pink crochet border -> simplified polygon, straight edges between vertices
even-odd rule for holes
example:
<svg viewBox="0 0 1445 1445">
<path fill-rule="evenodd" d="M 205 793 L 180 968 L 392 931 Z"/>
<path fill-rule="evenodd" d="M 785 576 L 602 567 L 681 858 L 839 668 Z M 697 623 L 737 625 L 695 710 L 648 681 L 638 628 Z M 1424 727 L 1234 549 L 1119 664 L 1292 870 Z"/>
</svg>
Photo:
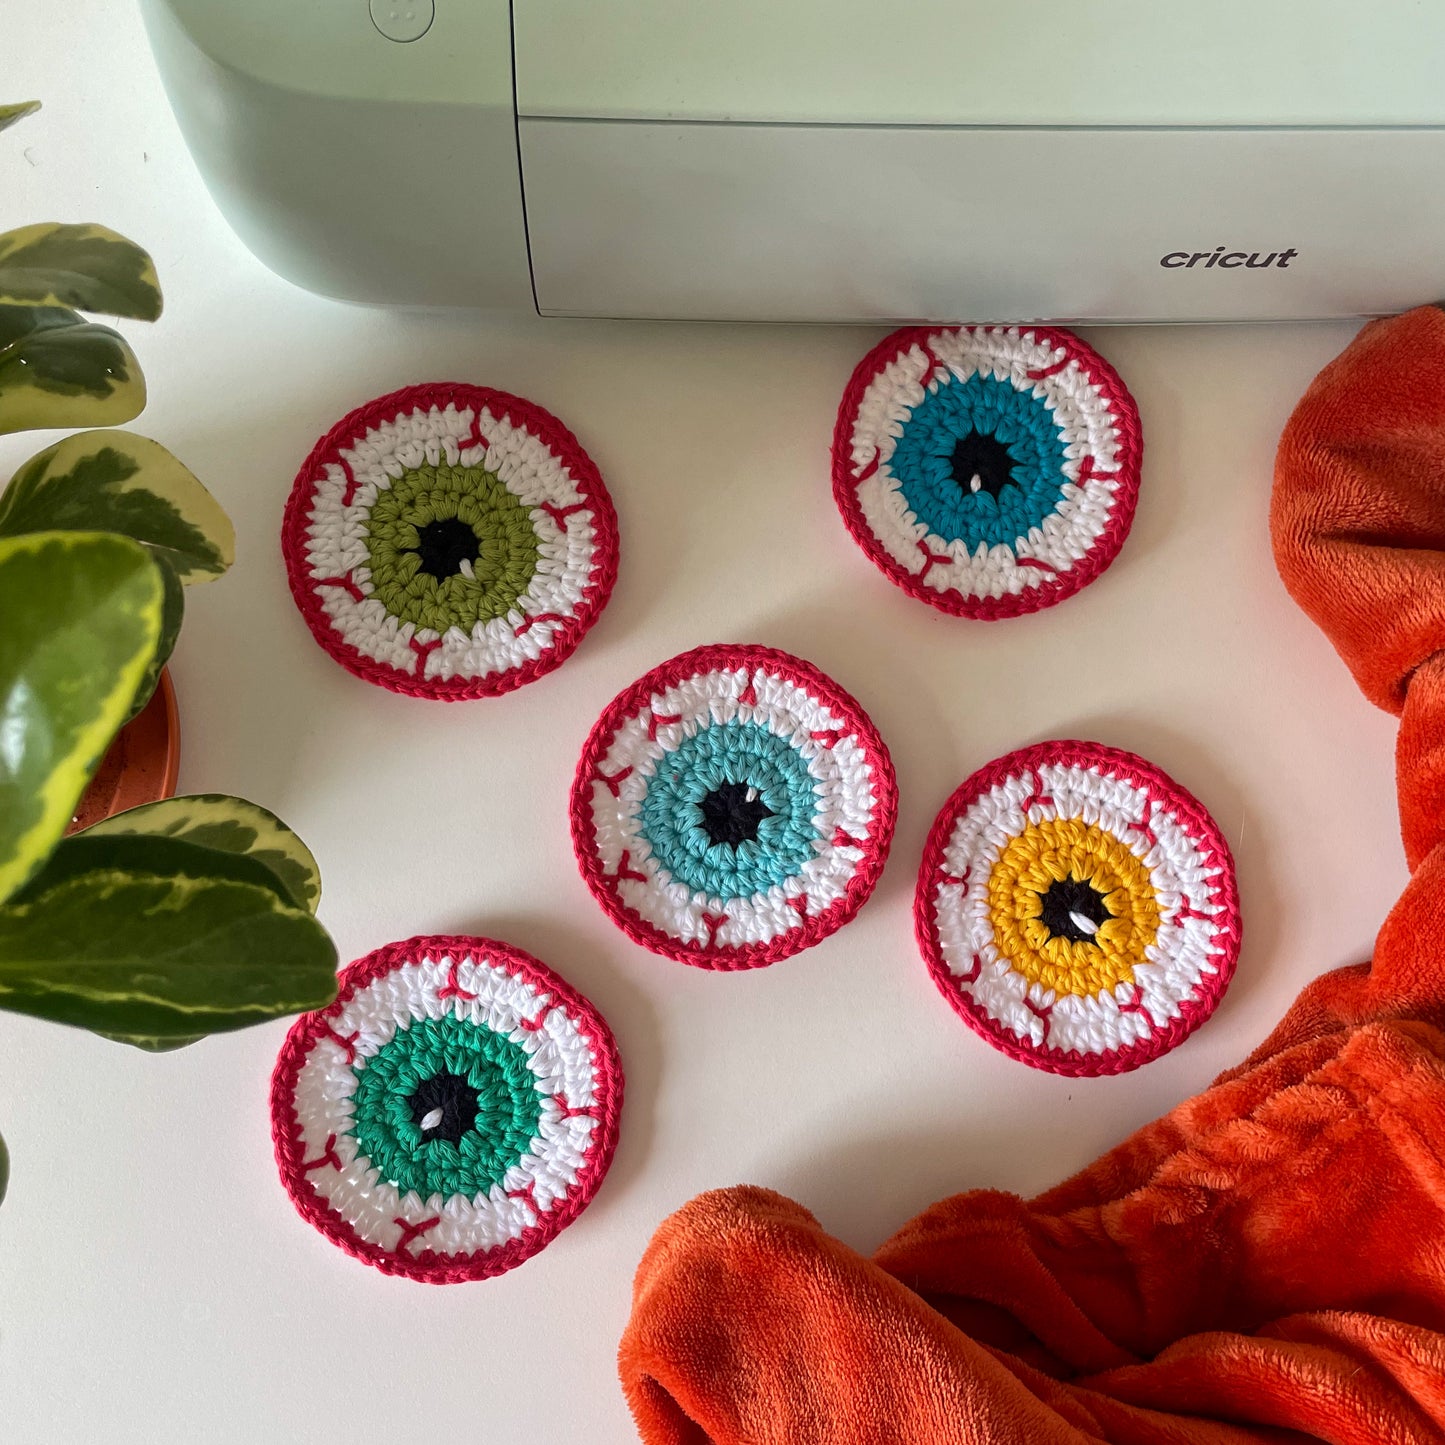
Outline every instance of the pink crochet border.
<svg viewBox="0 0 1445 1445">
<path fill-rule="evenodd" d="M 1135 754 L 1085 740 L 1048 741 L 1007 754 L 979 769 L 955 790 L 936 818 L 926 842 L 915 896 L 914 917 L 916 938 L 935 984 L 966 1023 L 1002 1052 L 1034 1067 L 1073 1077 L 1112 1075 L 1130 1071 L 1173 1049 L 1211 1016 L 1233 977 L 1242 939 L 1242 926 L 1233 859 L 1222 833 L 1201 802 L 1159 769 Z M 1185 826 L 1203 853 L 1221 870 L 1211 883 L 1213 901 L 1219 908 L 1220 935 L 1229 939 L 1214 976 L 1202 978 L 1197 992 L 1181 1005 L 1181 1016 L 1140 1043 L 1099 1055 L 1082 1055 L 1075 1051 L 1028 1045 L 992 1018 L 961 989 L 943 959 L 933 901 L 943 873 L 944 852 L 957 820 L 979 797 L 1009 778 L 1049 763 L 1085 767 L 1116 776 L 1156 797 Z"/>
<path fill-rule="evenodd" d="M 282 531 L 282 549 L 293 598 L 320 646 L 346 670 L 365 680 L 406 695 L 452 701 L 505 694 L 552 671 L 570 656 L 605 607 L 616 582 L 619 552 L 618 523 L 611 499 L 597 468 L 573 434 L 557 418 L 534 403 L 502 391 L 467 384 L 438 382 L 412 385 L 384 395 L 350 412 L 319 440 L 299 470 L 286 505 Z M 427 680 L 367 657 L 340 637 L 326 613 L 307 562 L 306 545 L 310 506 L 320 468 L 371 428 L 394 420 L 399 414 L 449 405 L 481 414 L 482 408 L 539 438 L 566 466 L 593 519 L 595 547 L 592 572 L 573 619 L 552 634 L 551 644 L 540 658 L 484 677 Z"/>
<path fill-rule="evenodd" d="M 811 664 L 788 653 L 757 644 L 711 644 L 692 649 L 659 665 L 613 699 L 587 737 L 574 777 L 570 805 L 573 846 L 583 878 L 603 909 L 630 938 L 653 952 L 690 965 L 717 970 L 739 970 L 767 966 L 812 946 L 850 921 L 871 895 L 886 862 L 895 826 L 898 804 L 895 774 L 887 748 L 868 715 L 851 695 Z M 866 851 L 840 899 L 776 939 L 737 947 L 685 943 L 658 929 L 621 900 L 611 877 L 603 873 L 591 807 L 599 766 L 619 726 L 646 707 L 654 694 L 687 679 L 713 670 L 747 671 L 761 667 L 803 687 L 849 724 L 872 770 L 875 788 L 874 822 Z"/>
<path fill-rule="evenodd" d="M 342 970 L 340 996 L 324 1009 L 303 1015 L 293 1024 L 278 1056 L 271 1084 L 272 1136 L 282 1181 L 299 1214 L 349 1254 L 382 1271 L 435 1285 L 493 1277 L 512 1269 L 543 1248 L 589 1204 L 607 1172 L 617 1145 L 624 1086 L 623 1070 L 612 1033 L 595 1007 L 549 968 L 519 948 L 492 939 L 460 935 L 422 935 L 379 948 Z M 495 1249 L 448 1256 L 424 1249 L 414 1255 L 401 1254 L 360 1238 L 346 1219 L 310 1186 L 306 1171 L 301 1127 L 295 1113 L 294 1094 L 302 1065 L 319 1038 L 331 1036 L 327 1021 L 337 1016 L 358 989 L 397 969 L 419 964 L 425 955 L 480 954 L 501 963 L 549 996 L 572 1016 L 592 1046 L 600 1118 L 585 1165 L 564 1201 L 548 1212 L 526 1234 Z"/>
<path fill-rule="evenodd" d="M 952 588 L 942 592 L 927 586 L 918 574 L 907 572 L 885 549 L 870 527 L 857 498 L 858 477 L 852 459 L 852 433 L 862 397 L 879 372 L 905 352 L 919 344 L 929 353 L 928 337 L 950 330 L 970 333 L 1008 328 L 964 326 L 955 328 L 909 327 L 894 332 L 870 351 L 856 367 L 840 402 L 832 445 L 833 493 L 848 530 L 876 566 L 904 591 L 946 613 L 981 620 L 996 620 L 1028 614 L 1052 606 L 1077 593 L 1112 564 L 1129 532 L 1136 510 L 1143 442 L 1137 405 L 1112 366 L 1086 343 L 1066 330 L 1038 326 L 1019 328 L 1021 333 L 1066 352 L 1066 361 L 1079 361 L 1108 401 L 1122 442 L 1118 456 L 1120 482 L 1108 523 L 1085 557 L 1069 569 L 1023 592 L 995 597 L 967 596 Z"/>
</svg>

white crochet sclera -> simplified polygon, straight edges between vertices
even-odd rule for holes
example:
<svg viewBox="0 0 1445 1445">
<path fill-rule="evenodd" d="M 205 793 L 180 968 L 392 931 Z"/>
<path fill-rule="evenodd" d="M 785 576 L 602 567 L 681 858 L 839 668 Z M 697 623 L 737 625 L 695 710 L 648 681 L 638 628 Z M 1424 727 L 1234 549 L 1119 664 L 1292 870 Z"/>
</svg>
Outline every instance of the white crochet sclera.
<svg viewBox="0 0 1445 1445">
<path fill-rule="evenodd" d="M 1098 384 L 1076 359 L 1051 375 L 1032 382 L 1029 371 L 1048 369 L 1064 356 L 1064 351 L 1017 328 L 979 328 L 969 331 L 946 329 L 929 334 L 928 343 L 937 363 L 948 369 L 949 381 L 964 382 L 976 374 L 1004 380 L 1049 404 L 1063 437 L 1067 482 L 1057 508 L 1015 545 L 976 546 L 936 536 L 915 515 L 889 465 L 904 425 L 936 379 L 937 366 L 921 347 L 911 348 L 886 365 L 864 392 L 852 429 L 852 460 L 860 473 L 876 458 L 876 471 L 856 486 L 857 500 L 871 532 L 901 570 L 917 573 L 921 542 L 930 555 L 948 557 L 922 573 L 921 583 L 935 591 L 996 598 L 1040 587 L 1049 573 L 1017 565 L 1020 557 L 1046 562 L 1056 572 L 1067 571 L 1088 554 L 1107 528 L 1121 477 L 1114 476 L 1121 441 L 1112 406 Z M 1080 468 L 1085 456 L 1095 459 L 1091 474 L 1080 483 Z"/>
<path fill-rule="evenodd" d="M 595 535 L 588 506 L 564 463 L 538 437 L 491 411 L 451 406 L 407 413 L 373 427 L 353 446 L 340 449 L 356 481 L 349 505 L 345 500 L 351 484 L 340 462 L 327 462 L 315 479 L 306 528 L 306 564 L 327 616 L 343 640 L 366 658 L 404 672 L 416 673 L 419 659 L 412 642 L 440 644 L 427 653 L 420 677 L 430 680 L 486 677 L 539 659 L 549 648 L 554 632 L 572 618 L 581 603 L 595 564 Z M 479 466 L 494 474 L 527 509 L 538 540 L 537 566 L 527 590 L 506 615 L 477 624 L 468 632 L 454 626 L 443 634 L 394 617 L 372 593 L 366 525 L 378 494 L 407 471 L 424 465 Z M 345 585 L 323 583 L 326 578 L 348 578 L 365 596 L 359 602 Z M 562 527 L 546 507 L 584 509 L 569 513 Z M 459 444 L 479 429 L 487 439 L 486 446 Z"/>
<path fill-rule="evenodd" d="M 649 924 L 681 942 L 736 947 L 770 942 L 800 927 L 803 919 L 825 912 L 844 896 L 872 833 L 876 802 L 872 769 L 849 724 L 798 685 L 760 668 L 709 671 L 653 694 L 649 704 L 619 725 L 600 763 L 600 773 L 620 780 L 615 787 L 594 786 L 590 806 L 597 853 L 605 874 L 619 875 L 625 853 L 629 869 L 645 876 L 618 878 L 614 886 L 622 900 Z M 747 898 L 718 899 L 699 893 L 672 879 L 654 855 L 638 816 L 659 763 L 699 727 L 735 720 L 760 723 L 795 746 L 816 782 L 818 853 L 789 881 Z M 856 841 L 856 845 L 831 843 L 840 831 Z M 830 746 L 811 735 L 815 733 L 837 736 Z M 751 684 L 756 702 L 739 701 Z M 716 929 L 707 919 L 708 914 L 727 920 Z M 657 724 L 655 717 L 676 717 L 678 721 Z"/>
<path fill-rule="evenodd" d="M 588 1109 L 596 1100 L 595 1070 L 589 1042 L 565 1007 L 527 981 L 483 959 L 445 954 L 395 970 L 358 989 L 308 1053 L 297 1077 L 292 1104 L 306 1154 L 319 1159 L 332 1147 L 342 1168 L 320 1168 L 306 1175 L 311 1185 L 364 1241 L 389 1250 L 396 1246 L 402 1222 L 419 1226 L 434 1218 L 422 1241 L 428 1249 L 450 1256 L 494 1249 L 523 1235 L 576 1185 L 598 1122 L 592 1114 L 564 1113 L 559 1098 L 572 1109 Z M 500 1033 L 524 1050 L 535 1081 L 542 1116 L 532 1146 L 488 1193 L 470 1197 L 401 1193 L 359 1150 L 351 1126 L 359 1070 L 389 1042 L 406 1020 L 447 1017 Z M 540 1028 L 523 1027 L 543 1015 Z"/>
<path fill-rule="evenodd" d="M 955 822 L 944 851 L 944 875 L 933 883 L 933 917 L 942 957 L 957 987 L 992 1019 L 1028 1045 L 1098 1056 L 1142 1045 L 1181 1016 L 1182 1008 L 1232 955 L 1228 911 L 1217 901 L 1214 883 L 1226 870 L 1217 863 L 1212 865 L 1195 839 L 1157 796 L 1123 779 L 1086 767 L 1048 764 L 1009 778 L 980 795 Z M 1134 981 L 1090 995 L 1058 994 L 1018 973 L 995 945 L 989 892 L 990 872 L 1005 848 L 1028 824 L 1054 818 L 1077 818 L 1104 829 L 1127 847 L 1148 871 L 1161 917 L 1156 939 L 1133 969 Z M 1023 807 L 1038 790 L 1052 799 Z M 1048 1012 L 1047 1023 L 1025 1000 Z M 1148 822 L 1154 841 L 1140 827 Z"/>
</svg>

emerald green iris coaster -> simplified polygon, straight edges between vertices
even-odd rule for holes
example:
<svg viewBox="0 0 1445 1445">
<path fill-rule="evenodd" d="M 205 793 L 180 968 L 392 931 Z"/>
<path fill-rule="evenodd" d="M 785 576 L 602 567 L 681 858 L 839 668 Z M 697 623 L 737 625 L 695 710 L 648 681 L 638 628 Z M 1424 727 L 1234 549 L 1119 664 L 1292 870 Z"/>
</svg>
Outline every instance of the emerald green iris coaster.
<svg viewBox="0 0 1445 1445">
<path fill-rule="evenodd" d="M 610 497 L 595 466 L 563 423 L 531 402 L 484 387 L 439 383 L 414 386 L 378 399 L 350 413 L 318 443 L 298 473 L 286 510 L 282 547 L 295 600 L 321 646 L 348 670 L 374 683 L 412 695 L 448 699 L 474 698 L 506 692 L 550 671 L 569 656 L 604 607 L 616 579 L 618 529 Z"/>
<path fill-rule="evenodd" d="M 596 1009 L 543 964 L 507 944 L 477 937 L 418 937 L 377 950 L 345 970 L 336 1002 L 295 1022 L 280 1053 L 272 1084 L 272 1131 L 282 1180 L 301 1215 L 346 1251 L 386 1272 L 436 1284 L 489 1277 L 514 1267 L 543 1247 L 590 1202 L 610 1164 L 617 1138 L 624 1078 L 611 1033 Z"/>
</svg>

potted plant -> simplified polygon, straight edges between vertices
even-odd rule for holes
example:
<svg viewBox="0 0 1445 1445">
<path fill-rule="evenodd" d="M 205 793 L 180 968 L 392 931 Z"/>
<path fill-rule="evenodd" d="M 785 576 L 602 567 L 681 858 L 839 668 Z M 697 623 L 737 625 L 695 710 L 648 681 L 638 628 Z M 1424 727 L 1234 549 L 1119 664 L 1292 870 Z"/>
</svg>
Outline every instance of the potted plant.
<svg viewBox="0 0 1445 1445">
<path fill-rule="evenodd" d="M 101 226 L 46 224 L 0 234 L 0 433 L 100 423 L 107 428 L 70 435 L 22 464 L 0 496 L 0 1008 L 80 1027 L 147 1049 L 176 1048 L 206 1035 L 325 1005 L 335 996 L 336 949 L 314 915 L 321 887 L 314 859 L 299 838 L 271 812 L 222 794 L 172 798 L 174 746 L 150 801 L 70 833 L 78 804 L 120 730 L 158 698 L 163 723 L 174 714 L 160 678 L 184 617 L 184 587 L 218 577 L 232 561 L 233 529 L 218 503 L 182 464 L 155 441 L 109 427 L 138 415 L 146 398 L 141 370 L 122 336 L 82 312 L 155 320 L 162 302 L 152 262 L 143 250 Z M 35 107 L 0 107 L 0 130 Z"/>
</svg>

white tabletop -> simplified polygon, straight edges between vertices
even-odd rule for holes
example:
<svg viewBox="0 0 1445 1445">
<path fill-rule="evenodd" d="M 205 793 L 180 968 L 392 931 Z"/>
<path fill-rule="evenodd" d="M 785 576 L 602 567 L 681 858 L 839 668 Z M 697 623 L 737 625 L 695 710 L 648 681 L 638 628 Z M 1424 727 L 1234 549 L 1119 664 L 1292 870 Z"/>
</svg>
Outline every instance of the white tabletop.
<svg viewBox="0 0 1445 1445">
<path fill-rule="evenodd" d="M 308 296 L 263 270 L 230 234 L 209 202 L 167 110 L 131 0 L 6 0 L 4 99 L 43 98 L 46 110 L 0 140 L 0 228 L 46 219 L 102 220 L 153 250 L 168 301 L 158 326 L 128 325 L 154 398 L 137 425 L 190 463 L 236 520 L 239 560 L 227 579 L 193 593 L 174 666 L 184 718 L 183 790 L 233 790 L 274 808 L 308 839 L 324 869 L 323 917 L 347 958 L 419 931 L 491 933 L 537 953 L 593 999 L 614 1026 L 629 1079 L 620 1148 L 596 1202 L 542 1254 L 501 1279 L 440 1289 L 384 1277 L 333 1248 L 294 1214 L 272 1164 L 266 1091 L 282 1022 L 153 1058 L 84 1034 L 0 1014 L 0 1126 L 12 1150 L 12 1190 L 0 1210 L 0 1398 L 9 1442 L 304 1441 L 348 1435 L 615 1445 L 633 1438 L 613 1367 L 636 1261 L 661 1217 L 701 1189 L 748 1180 L 795 1194 L 844 1240 L 866 1251 L 935 1197 L 976 1185 L 1037 1192 L 1207 1082 L 1261 1039 L 1302 983 L 1321 969 L 1361 958 L 1404 876 L 1392 795 L 1392 722 L 1361 700 L 1328 646 L 1288 600 L 1271 565 L 1266 513 L 1275 440 L 1293 402 L 1352 327 L 1114 330 L 1089 334 L 1137 395 L 1148 441 L 1138 519 L 1116 566 L 1076 598 L 1044 614 L 990 626 L 940 616 L 886 583 L 849 539 L 830 499 L 828 447 L 838 396 L 876 331 L 546 322 L 359 310 Z M 966 1029 L 931 984 L 912 941 L 910 903 L 924 836 L 939 805 L 968 771 L 1002 752 L 1049 736 L 1083 736 L 1141 752 L 1198 794 L 1215 813 L 1238 859 L 1247 934 L 1237 978 L 1214 1019 L 1175 1053 L 1120 1079 L 1069 1081 L 1015 1064 Z M 602 621 L 560 672 L 502 699 L 446 705 L 404 699 L 350 677 L 320 652 L 291 603 L 278 553 L 280 511 L 296 468 L 316 437 L 358 402 L 420 378 L 488 383 L 535 398 L 574 428 L 610 483 L 623 528 L 622 578 Z M 605 919 L 578 877 L 567 836 L 567 786 L 587 728 L 611 696 L 655 663 L 698 642 L 762 641 L 808 657 L 859 697 L 892 747 L 902 798 L 893 856 L 874 899 L 842 933 L 782 965 L 734 976 L 698 972 L 642 952 Z M 50 437 L 0 438 L 0 477 Z"/>
</svg>

